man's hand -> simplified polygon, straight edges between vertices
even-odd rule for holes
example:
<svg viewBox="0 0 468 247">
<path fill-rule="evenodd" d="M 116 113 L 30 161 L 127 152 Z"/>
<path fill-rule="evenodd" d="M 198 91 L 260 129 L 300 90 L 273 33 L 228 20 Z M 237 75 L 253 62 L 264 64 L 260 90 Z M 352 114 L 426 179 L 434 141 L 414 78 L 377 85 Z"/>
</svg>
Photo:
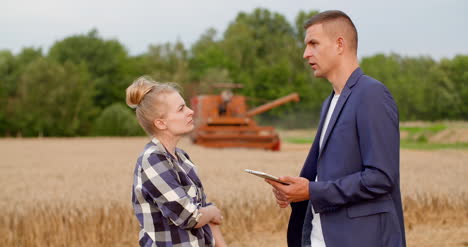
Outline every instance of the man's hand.
<svg viewBox="0 0 468 247">
<path fill-rule="evenodd" d="M 266 182 L 273 186 L 273 192 L 276 198 L 278 205 L 282 208 L 286 207 L 292 202 L 297 202 L 307 200 L 309 199 L 309 180 L 301 177 L 295 177 L 285 176 L 279 178 L 280 180 L 289 184 L 290 185 L 284 185 L 280 183 L 273 181 L 274 180 L 265 179 Z"/>
<path fill-rule="evenodd" d="M 285 207 L 289 206 L 290 202 L 284 197 L 282 193 L 275 188 L 274 189 L 274 186 L 272 190 L 276 198 L 276 201 L 280 208 L 287 208 Z"/>
</svg>

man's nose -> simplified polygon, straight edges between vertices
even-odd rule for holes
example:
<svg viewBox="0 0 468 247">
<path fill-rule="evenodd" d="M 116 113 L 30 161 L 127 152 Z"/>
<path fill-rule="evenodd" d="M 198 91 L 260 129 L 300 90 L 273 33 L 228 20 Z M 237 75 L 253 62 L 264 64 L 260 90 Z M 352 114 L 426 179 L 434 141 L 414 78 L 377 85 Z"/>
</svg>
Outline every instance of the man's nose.
<svg viewBox="0 0 468 247">
<path fill-rule="evenodd" d="M 309 48 L 307 46 L 304 51 L 303 56 L 304 59 L 309 59 L 307 58 L 311 57 L 311 52 Z"/>
</svg>

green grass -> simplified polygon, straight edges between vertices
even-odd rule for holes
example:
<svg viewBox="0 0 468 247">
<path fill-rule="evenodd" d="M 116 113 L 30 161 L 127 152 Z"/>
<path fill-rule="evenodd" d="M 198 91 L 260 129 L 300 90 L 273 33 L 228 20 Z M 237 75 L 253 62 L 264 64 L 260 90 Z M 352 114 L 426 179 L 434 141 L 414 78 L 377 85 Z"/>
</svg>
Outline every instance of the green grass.
<svg viewBox="0 0 468 247">
<path fill-rule="evenodd" d="M 408 134 L 406 138 L 401 140 L 400 147 L 403 149 L 434 150 L 443 149 L 468 149 L 468 143 L 457 143 L 449 144 L 435 143 L 431 143 L 428 141 L 431 136 L 435 134 L 448 128 L 445 124 L 435 124 L 422 127 L 409 127 L 401 126 L 400 129 L 401 132 L 407 132 Z M 283 139 L 285 142 L 299 144 L 313 144 L 313 137 L 288 137 Z"/>
<path fill-rule="evenodd" d="M 437 133 L 446 129 L 447 129 L 447 126 L 442 124 L 434 124 L 436 125 L 432 125 L 425 127 L 410 127 L 400 126 L 400 131 L 407 131 L 410 135 L 413 134 L 419 134 L 429 132 L 433 134 Z"/>
<path fill-rule="evenodd" d="M 411 142 L 423 143 L 427 143 L 431 136 L 432 136 L 437 133 L 446 129 L 447 129 L 447 126 L 442 124 L 433 124 L 435 125 L 431 125 L 423 127 L 406 127 L 404 126 L 400 127 L 400 132 L 406 132 L 407 136 L 404 140 Z"/>
<path fill-rule="evenodd" d="M 293 137 L 288 137 L 283 139 L 285 142 L 297 144 L 312 144 L 313 140 L 313 138 L 309 138 Z"/>
<path fill-rule="evenodd" d="M 402 140 L 400 143 L 400 148 L 405 149 L 411 149 L 428 150 L 449 149 L 468 149 L 468 143 L 457 143 L 449 144 L 435 143 L 419 142 Z"/>
<path fill-rule="evenodd" d="M 443 130 L 447 129 L 447 126 L 443 124 L 436 124 L 423 127 L 400 127 L 400 132 L 407 132 L 408 136 L 404 139 L 402 139 L 400 143 L 400 147 L 404 149 L 416 149 L 425 150 L 448 149 L 468 149 L 468 143 L 453 143 L 449 144 L 437 143 L 429 143 L 428 141 L 431 136 Z"/>
<path fill-rule="evenodd" d="M 468 143 L 464 143 L 444 144 L 437 143 L 419 142 L 415 141 L 401 140 L 400 144 L 400 148 L 405 149 L 412 149 L 427 150 L 450 149 L 468 149 Z M 313 140 L 313 138 L 290 137 L 288 138 L 284 138 L 284 141 L 289 143 L 300 144 L 312 144 Z"/>
</svg>

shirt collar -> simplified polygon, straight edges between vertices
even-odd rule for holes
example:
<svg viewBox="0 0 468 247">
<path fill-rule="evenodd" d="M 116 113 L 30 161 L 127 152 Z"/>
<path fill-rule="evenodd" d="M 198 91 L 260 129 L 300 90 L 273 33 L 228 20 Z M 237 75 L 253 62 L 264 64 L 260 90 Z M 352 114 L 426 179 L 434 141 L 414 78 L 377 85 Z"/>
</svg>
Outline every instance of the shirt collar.
<svg viewBox="0 0 468 247">
<path fill-rule="evenodd" d="M 187 161 L 189 161 L 185 156 L 180 149 L 176 147 L 175 149 L 175 153 L 177 156 L 178 157 L 174 157 L 159 140 L 155 137 L 153 137 L 151 141 L 151 142 L 157 146 L 159 150 L 161 150 L 164 154 L 165 155 L 173 160 L 179 161 L 183 163 L 187 163 Z M 189 164 L 189 165 L 194 166 L 190 161 Z"/>
<path fill-rule="evenodd" d="M 177 160 L 171 153 L 167 151 L 166 147 L 155 137 L 153 137 L 151 141 L 154 145 L 156 145 L 161 152 L 169 158 L 171 158 L 173 160 Z M 177 149 L 176 147 L 176 151 L 177 153 Z"/>
</svg>

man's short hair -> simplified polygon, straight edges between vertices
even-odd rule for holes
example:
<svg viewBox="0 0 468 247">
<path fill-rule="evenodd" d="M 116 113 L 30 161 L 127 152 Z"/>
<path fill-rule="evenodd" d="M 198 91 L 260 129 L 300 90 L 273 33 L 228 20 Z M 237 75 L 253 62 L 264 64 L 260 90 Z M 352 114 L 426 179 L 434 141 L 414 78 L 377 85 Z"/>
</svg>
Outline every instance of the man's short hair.
<svg viewBox="0 0 468 247">
<path fill-rule="evenodd" d="M 330 34 L 341 35 L 345 35 L 345 38 L 348 38 L 350 42 L 350 47 L 357 53 L 358 41 L 358 37 L 357 30 L 354 24 L 348 15 L 341 11 L 337 10 L 328 10 L 330 11 L 325 11 L 315 15 L 308 20 L 304 25 L 304 30 L 315 24 L 324 24 L 324 30 Z M 334 24 L 333 26 L 327 24 Z"/>
</svg>

